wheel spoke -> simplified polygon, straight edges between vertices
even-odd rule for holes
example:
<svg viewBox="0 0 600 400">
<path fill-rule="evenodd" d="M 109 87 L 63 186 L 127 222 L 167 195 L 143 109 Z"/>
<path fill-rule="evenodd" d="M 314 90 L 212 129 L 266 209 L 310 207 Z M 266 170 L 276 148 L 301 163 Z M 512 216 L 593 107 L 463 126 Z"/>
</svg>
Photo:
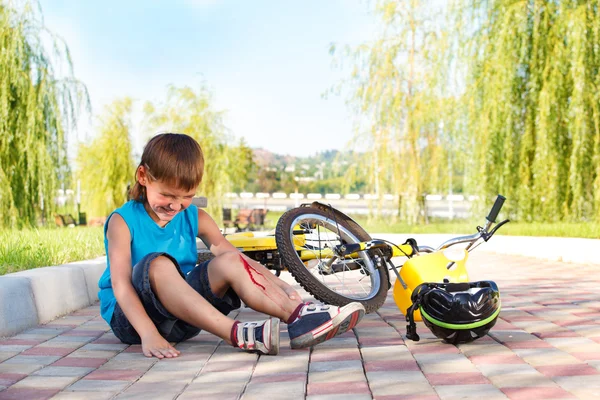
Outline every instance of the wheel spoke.
<svg viewBox="0 0 600 400">
<path fill-rule="evenodd" d="M 309 215 L 297 218 L 294 225 L 300 227 L 304 233 L 304 254 L 310 254 L 314 260 L 304 261 L 306 268 L 324 286 L 347 297 L 357 299 L 368 299 L 378 292 L 380 282 L 373 266 L 373 262 L 366 251 L 359 253 L 358 257 L 340 258 L 327 267 L 334 270 L 328 270 L 323 269 L 331 259 L 331 253 L 337 245 L 347 243 L 355 243 L 360 241 L 343 226 L 330 219 L 317 215 Z"/>
</svg>

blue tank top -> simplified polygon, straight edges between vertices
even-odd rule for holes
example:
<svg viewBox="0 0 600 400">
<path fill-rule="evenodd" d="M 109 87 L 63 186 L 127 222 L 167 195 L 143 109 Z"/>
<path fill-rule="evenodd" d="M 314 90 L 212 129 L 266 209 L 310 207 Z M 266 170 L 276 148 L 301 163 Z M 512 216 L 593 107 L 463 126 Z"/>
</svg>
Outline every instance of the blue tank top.
<svg viewBox="0 0 600 400">
<path fill-rule="evenodd" d="M 196 239 L 198 232 L 198 211 L 196 205 L 191 205 L 182 212 L 178 213 L 166 226 L 161 228 L 148 214 L 144 207 L 143 203 L 131 200 L 116 210 L 109 216 L 104 227 L 104 241 L 107 258 L 107 267 L 98 283 L 100 290 L 98 294 L 101 308 L 101 315 L 106 322 L 110 324 L 116 303 L 116 299 L 112 287 L 110 272 L 110 261 L 108 257 L 108 247 L 107 232 L 108 222 L 115 212 L 123 218 L 129 229 L 131 238 L 131 254 L 132 268 L 146 255 L 153 252 L 165 252 L 175 258 L 184 274 L 188 273 L 196 266 L 197 254 Z"/>
</svg>

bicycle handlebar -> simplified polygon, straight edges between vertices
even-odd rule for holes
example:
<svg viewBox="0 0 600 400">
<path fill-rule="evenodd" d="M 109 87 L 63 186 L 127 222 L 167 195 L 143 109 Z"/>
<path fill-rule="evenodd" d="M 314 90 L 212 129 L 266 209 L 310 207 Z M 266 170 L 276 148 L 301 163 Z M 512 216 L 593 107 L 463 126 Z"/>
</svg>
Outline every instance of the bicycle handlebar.
<svg viewBox="0 0 600 400">
<path fill-rule="evenodd" d="M 494 223 L 506 199 L 505 197 L 499 194 L 496 199 L 494 204 L 490 212 L 486 218 L 488 221 Z"/>
</svg>

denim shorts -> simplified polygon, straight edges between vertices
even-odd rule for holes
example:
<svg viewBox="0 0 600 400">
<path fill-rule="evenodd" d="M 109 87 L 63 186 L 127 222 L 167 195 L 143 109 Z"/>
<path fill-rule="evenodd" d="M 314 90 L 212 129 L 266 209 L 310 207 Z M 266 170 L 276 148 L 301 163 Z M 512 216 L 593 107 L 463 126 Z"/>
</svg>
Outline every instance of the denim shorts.
<svg viewBox="0 0 600 400">
<path fill-rule="evenodd" d="M 143 258 L 133 267 L 132 276 L 132 283 L 148 315 L 155 325 L 162 336 L 169 342 L 180 342 L 195 336 L 200 332 L 199 328 L 195 327 L 171 314 L 160 302 L 152 290 L 149 277 L 149 270 L 151 262 L 159 256 L 164 256 L 170 259 L 186 282 L 218 310 L 226 316 L 233 310 L 240 308 L 241 304 L 240 300 L 236 293 L 230 288 L 222 298 L 215 295 L 210 288 L 208 273 L 208 260 L 194 267 L 185 277 L 176 260 L 166 253 L 155 252 L 147 255 Z M 125 315 L 117 302 L 110 325 L 116 337 L 124 343 L 129 344 L 141 344 L 140 337 Z"/>
</svg>

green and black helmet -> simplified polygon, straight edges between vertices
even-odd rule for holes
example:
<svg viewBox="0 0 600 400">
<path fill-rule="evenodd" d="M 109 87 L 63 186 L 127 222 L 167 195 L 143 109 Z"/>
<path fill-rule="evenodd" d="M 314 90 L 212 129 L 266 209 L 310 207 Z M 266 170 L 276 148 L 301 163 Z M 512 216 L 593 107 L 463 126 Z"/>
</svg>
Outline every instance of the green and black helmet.
<svg viewBox="0 0 600 400">
<path fill-rule="evenodd" d="M 411 297 L 412 304 L 407 311 L 406 319 L 408 323 L 407 328 L 407 338 L 416 341 L 420 339 L 417 333 L 413 315 L 415 310 L 419 310 L 425 324 L 433 333 L 437 337 L 451 344 L 467 343 L 485 335 L 495 324 L 501 309 L 500 295 L 496 283 L 492 281 L 481 281 L 477 282 L 453 283 L 423 283 L 414 290 Z"/>
</svg>

